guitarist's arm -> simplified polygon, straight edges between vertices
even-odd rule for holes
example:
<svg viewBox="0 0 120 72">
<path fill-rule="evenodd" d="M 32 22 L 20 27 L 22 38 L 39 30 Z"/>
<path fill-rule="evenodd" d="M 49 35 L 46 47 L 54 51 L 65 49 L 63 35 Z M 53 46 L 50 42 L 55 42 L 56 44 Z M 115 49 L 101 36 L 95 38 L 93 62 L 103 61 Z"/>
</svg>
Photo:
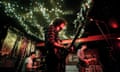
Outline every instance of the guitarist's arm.
<svg viewBox="0 0 120 72">
<path fill-rule="evenodd" d="M 78 57 L 81 62 L 85 64 L 88 64 L 89 62 L 86 58 L 85 60 L 85 55 L 84 50 L 78 49 L 77 54 Z"/>
<path fill-rule="evenodd" d="M 82 61 L 86 60 L 85 59 L 85 55 L 84 52 L 80 49 L 78 49 L 77 54 L 78 58 Z"/>
<path fill-rule="evenodd" d="M 80 50 L 78 50 L 77 55 L 80 60 L 81 61 L 85 63 L 86 65 L 90 65 L 88 64 L 92 61 L 96 61 L 96 58 L 92 58 L 86 59 L 84 54 L 85 53 Z"/>
<path fill-rule="evenodd" d="M 61 48 L 59 49 L 63 48 L 65 49 L 69 48 L 70 44 L 65 45 L 61 43 L 63 42 L 60 40 L 53 42 L 53 45 L 57 47 L 55 48 Z"/>
<path fill-rule="evenodd" d="M 52 43 L 55 45 L 53 46 L 56 46 L 58 48 L 65 48 L 65 46 L 57 42 Z"/>
</svg>

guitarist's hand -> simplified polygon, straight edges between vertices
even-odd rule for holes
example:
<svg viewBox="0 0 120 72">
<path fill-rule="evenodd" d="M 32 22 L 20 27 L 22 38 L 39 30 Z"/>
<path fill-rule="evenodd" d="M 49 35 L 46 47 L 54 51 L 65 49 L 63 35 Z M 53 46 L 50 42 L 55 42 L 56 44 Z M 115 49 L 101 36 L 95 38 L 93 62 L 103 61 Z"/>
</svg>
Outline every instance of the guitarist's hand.
<svg viewBox="0 0 120 72">
<path fill-rule="evenodd" d="M 72 46 L 71 48 L 69 43 L 68 45 L 63 47 L 69 52 L 73 52 L 74 51 L 74 47 Z"/>
<path fill-rule="evenodd" d="M 91 61 L 96 61 L 96 58 L 92 58 L 88 59 L 85 59 L 84 62 L 88 65 L 89 65 Z"/>
<path fill-rule="evenodd" d="M 64 49 L 68 49 L 69 46 L 63 46 Z"/>
<path fill-rule="evenodd" d="M 89 65 L 89 60 L 84 60 L 85 64 L 88 65 Z"/>
</svg>

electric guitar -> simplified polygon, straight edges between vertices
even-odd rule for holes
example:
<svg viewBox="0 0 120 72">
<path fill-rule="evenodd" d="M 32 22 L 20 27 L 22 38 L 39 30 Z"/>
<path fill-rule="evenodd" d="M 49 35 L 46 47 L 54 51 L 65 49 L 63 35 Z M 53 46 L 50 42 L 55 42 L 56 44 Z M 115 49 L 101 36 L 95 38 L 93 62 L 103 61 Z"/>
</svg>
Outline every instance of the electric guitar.
<svg viewBox="0 0 120 72">
<path fill-rule="evenodd" d="M 96 58 L 88 58 L 90 59 L 85 59 L 85 62 L 88 66 L 89 64 L 90 66 L 91 62 L 96 62 Z"/>
<path fill-rule="evenodd" d="M 66 58 L 68 54 L 72 52 L 74 47 L 72 46 L 70 47 L 70 44 L 64 45 L 64 48 L 60 48 L 58 49 L 58 48 L 56 48 L 54 49 L 55 54 L 57 55 L 58 58 L 60 59 L 65 59 Z M 60 42 L 61 43 L 61 42 Z M 62 45 L 62 44 L 61 45 Z"/>
<path fill-rule="evenodd" d="M 84 59 L 84 61 L 82 60 L 80 60 L 80 65 L 84 67 L 88 66 L 89 65 L 94 64 L 91 62 L 97 62 L 97 59 L 95 58 L 91 58 L 87 59 Z"/>
</svg>

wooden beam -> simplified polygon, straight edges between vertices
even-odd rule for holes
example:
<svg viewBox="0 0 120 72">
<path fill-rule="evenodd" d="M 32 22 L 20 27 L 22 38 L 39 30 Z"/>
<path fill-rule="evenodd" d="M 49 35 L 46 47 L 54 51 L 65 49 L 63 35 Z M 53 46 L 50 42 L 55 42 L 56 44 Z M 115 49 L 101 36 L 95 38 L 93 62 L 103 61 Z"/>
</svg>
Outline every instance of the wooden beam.
<svg viewBox="0 0 120 72">
<path fill-rule="evenodd" d="M 104 35 L 94 35 L 83 38 L 80 38 L 76 39 L 75 43 L 76 43 L 83 42 L 81 43 L 85 42 L 89 42 L 102 40 L 115 39 L 117 39 L 117 37 L 120 37 L 120 34 L 105 34 L 107 35 L 102 36 Z M 72 39 L 65 39 L 67 40 L 62 40 L 62 44 L 65 44 L 72 43 Z M 40 47 L 45 45 L 44 42 L 40 42 L 42 43 L 39 43 L 35 46 L 40 46 Z"/>
</svg>

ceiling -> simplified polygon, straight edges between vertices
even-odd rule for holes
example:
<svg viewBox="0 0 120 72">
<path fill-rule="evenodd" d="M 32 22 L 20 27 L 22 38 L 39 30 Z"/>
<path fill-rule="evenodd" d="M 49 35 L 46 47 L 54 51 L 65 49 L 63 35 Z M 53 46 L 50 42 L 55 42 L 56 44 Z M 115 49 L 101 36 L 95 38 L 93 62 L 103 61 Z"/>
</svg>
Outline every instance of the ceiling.
<svg viewBox="0 0 120 72">
<path fill-rule="evenodd" d="M 68 21 L 68 25 L 67 29 L 62 32 L 62 37 L 60 38 L 67 39 L 72 38 L 76 35 L 75 34 L 77 27 L 83 20 L 83 24 L 85 20 L 86 25 L 84 29 L 83 27 L 83 32 L 81 29 L 81 34 L 80 32 L 79 37 L 85 37 L 91 35 L 102 34 L 115 33 L 119 33 L 120 24 L 119 26 L 120 13 L 118 10 L 119 5 L 117 1 L 118 0 L 50 0 L 46 1 L 42 0 L 38 0 L 34 1 L 30 0 L 11 0 L 13 1 L 7 0 L 1 0 L 0 3 L 0 15 L 2 16 L 0 16 L 2 20 L 0 21 L 3 22 L 5 24 L 9 24 L 10 28 L 15 29 L 13 28 L 18 29 L 18 33 L 31 37 L 35 39 L 44 40 L 44 29 L 49 25 L 51 20 L 56 17 L 62 17 L 64 18 Z M 86 3 L 89 5 L 86 5 L 85 10 L 83 5 L 84 4 Z M 79 23 L 75 22 L 75 20 L 78 20 Z M 114 23 L 116 27 L 114 29 Z M 91 8 L 86 8 L 87 6 Z M 83 8 L 83 13 L 81 12 L 82 10 Z"/>
</svg>

